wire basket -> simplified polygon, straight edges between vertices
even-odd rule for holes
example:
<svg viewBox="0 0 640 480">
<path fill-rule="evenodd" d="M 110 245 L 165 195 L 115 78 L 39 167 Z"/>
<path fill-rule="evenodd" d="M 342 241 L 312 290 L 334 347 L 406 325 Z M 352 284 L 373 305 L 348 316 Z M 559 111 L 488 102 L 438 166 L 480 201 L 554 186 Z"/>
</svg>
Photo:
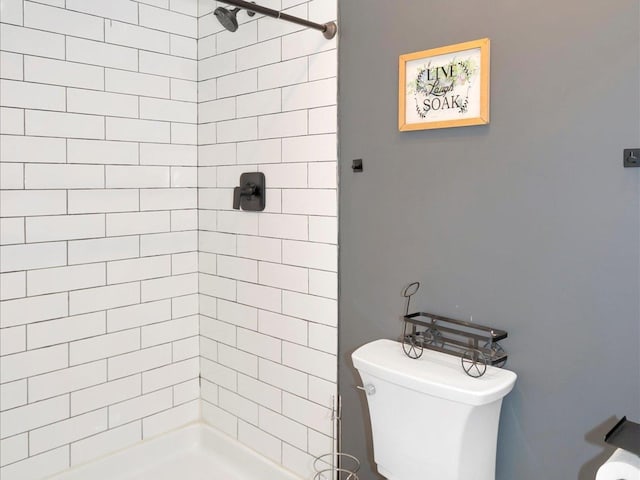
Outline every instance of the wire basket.
<svg viewBox="0 0 640 480">
<path fill-rule="evenodd" d="M 337 452 L 334 452 L 322 455 L 315 458 L 313 465 L 315 472 L 313 480 L 359 480 L 357 473 L 360 467 L 360 463 L 357 458 L 349 454 Z"/>
<path fill-rule="evenodd" d="M 315 473 L 312 480 L 359 480 L 357 473 L 360 468 L 360 462 L 355 456 L 348 454 L 336 451 L 336 445 L 341 443 L 341 404 L 339 396 L 336 406 L 335 397 L 332 396 L 331 430 L 332 436 L 332 452 L 320 455 L 314 458 L 313 466 Z"/>
</svg>

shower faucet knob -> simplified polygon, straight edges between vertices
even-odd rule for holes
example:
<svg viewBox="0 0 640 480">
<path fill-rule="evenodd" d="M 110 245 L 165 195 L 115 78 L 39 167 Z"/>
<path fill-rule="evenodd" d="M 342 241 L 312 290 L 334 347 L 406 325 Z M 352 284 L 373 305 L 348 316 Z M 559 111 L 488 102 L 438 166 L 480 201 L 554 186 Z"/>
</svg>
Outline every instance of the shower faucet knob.
<svg viewBox="0 0 640 480">
<path fill-rule="evenodd" d="M 256 194 L 257 188 L 256 184 L 249 183 L 244 186 L 240 187 L 235 187 L 234 190 L 233 209 L 240 209 L 241 197 L 250 197 Z"/>
<path fill-rule="evenodd" d="M 240 185 L 234 188 L 233 201 L 233 208 L 237 210 L 241 209 L 249 211 L 262 211 L 265 207 L 265 178 L 263 172 L 247 172 L 240 175 Z"/>
</svg>

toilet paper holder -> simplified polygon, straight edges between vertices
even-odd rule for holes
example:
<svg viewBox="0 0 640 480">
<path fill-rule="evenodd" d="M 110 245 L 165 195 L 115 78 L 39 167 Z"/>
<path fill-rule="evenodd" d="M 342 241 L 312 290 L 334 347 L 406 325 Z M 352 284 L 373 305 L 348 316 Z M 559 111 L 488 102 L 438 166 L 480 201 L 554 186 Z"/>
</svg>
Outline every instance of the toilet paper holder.
<svg viewBox="0 0 640 480">
<path fill-rule="evenodd" d="M 605 435 L 604 442 L 623 449 L 640 456 L 640 424 L 630 421 L 628 421 L 625 415 L 621 420 L 617 422 L 615 426 Z"/>
</svg>

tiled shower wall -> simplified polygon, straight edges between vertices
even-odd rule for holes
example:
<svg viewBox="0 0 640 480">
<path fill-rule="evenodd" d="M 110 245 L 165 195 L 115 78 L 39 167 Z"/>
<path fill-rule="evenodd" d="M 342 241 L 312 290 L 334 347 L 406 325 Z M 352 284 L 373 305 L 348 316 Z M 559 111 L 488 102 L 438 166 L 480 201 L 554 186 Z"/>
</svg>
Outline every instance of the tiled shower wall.
<svg viewBox="0 0 640 480">
<path fill-rule="evenodd" d="M 2 479 L 36 479 L 194 420 L 198 415 L 198 373 L 202 369 L 203 418 L 273 459 L 307 477 L 312 455 L 330 451 L 329 403 L 335 393 L 336 347 L 336 44 L 317 32 L 259 16 L 250 19 L 240 12 L 241 28 L 234 34 L 221 32 L 211 13 L 215 5 L 207 0 L 186 0 L 53 0 L 41 1 L 1 0 L 1 198 L 0 423 Z M 231 211 L 231 194 L 241 172 L 259 170 L 267 174 L 267 210 L 261 214 Z M 335 1 L 266 0 L 261 4 L 320 22 L 335 18 Z M 197 178 L 200 183 L 200 259 L 197 255 Z M 201 359 L 198 363 L 197 312 L 201 311 Z M 198 304 L 198 264 L 200 272 L 200 308 Z"/>
<path fill-rule="evenodd" d="M 216 5 L 202 0 L 199 27 L 199 153 L 201 393 L 203 418 L 243 443 L 310 479 L 311 456 L 331 452 L 330 404 L 336 389 L 337 304 L 336 75 L 336 39 L 327 41 L 320 32 L 269 18 L 238 13 L 240 26 L 236 33 L 224 32 L 210 13 Z M 237 186 L 241 172 L 264 171 L 267 185 L 265 212 L 258 213 L 232 210 L 233 187 Z M 336 0 L 270 0 L 257 3 L 320 23 L 336 19 Z"/>
<path fill-rule="evenodd" d="M 2 480 L 36 479 L 198 418 L 199 412 L 197 221 L 197 7 L 195 0 L 45 0 L 39 1 L 1 0 L 1 205 L 1 295 L 0 444 Z"/>
</svg>

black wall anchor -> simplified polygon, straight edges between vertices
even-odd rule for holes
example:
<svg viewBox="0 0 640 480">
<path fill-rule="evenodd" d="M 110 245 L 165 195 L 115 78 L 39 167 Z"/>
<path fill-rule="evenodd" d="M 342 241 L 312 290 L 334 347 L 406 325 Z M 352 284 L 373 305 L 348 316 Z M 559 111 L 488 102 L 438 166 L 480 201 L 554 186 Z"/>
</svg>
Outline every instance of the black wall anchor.
<svg viewBox="0 0 640 480">
<path fill-rule="evenodd" d="M 630 148 L 632 149 L 624 149 L 623 157 L 624 163 L 624 167 L 640 167 L 640 148 L 634 148 L 636 149 Z"/>
<path fill-rule="evenodd" d="M 262 172 L 247 172 L 240 175 L 240 186 L 234 188 L 233 209 L 240 209 L 248 211 L 263 211 L 266 204 L 266 195 L 265 177 Z"/>
</svg>

